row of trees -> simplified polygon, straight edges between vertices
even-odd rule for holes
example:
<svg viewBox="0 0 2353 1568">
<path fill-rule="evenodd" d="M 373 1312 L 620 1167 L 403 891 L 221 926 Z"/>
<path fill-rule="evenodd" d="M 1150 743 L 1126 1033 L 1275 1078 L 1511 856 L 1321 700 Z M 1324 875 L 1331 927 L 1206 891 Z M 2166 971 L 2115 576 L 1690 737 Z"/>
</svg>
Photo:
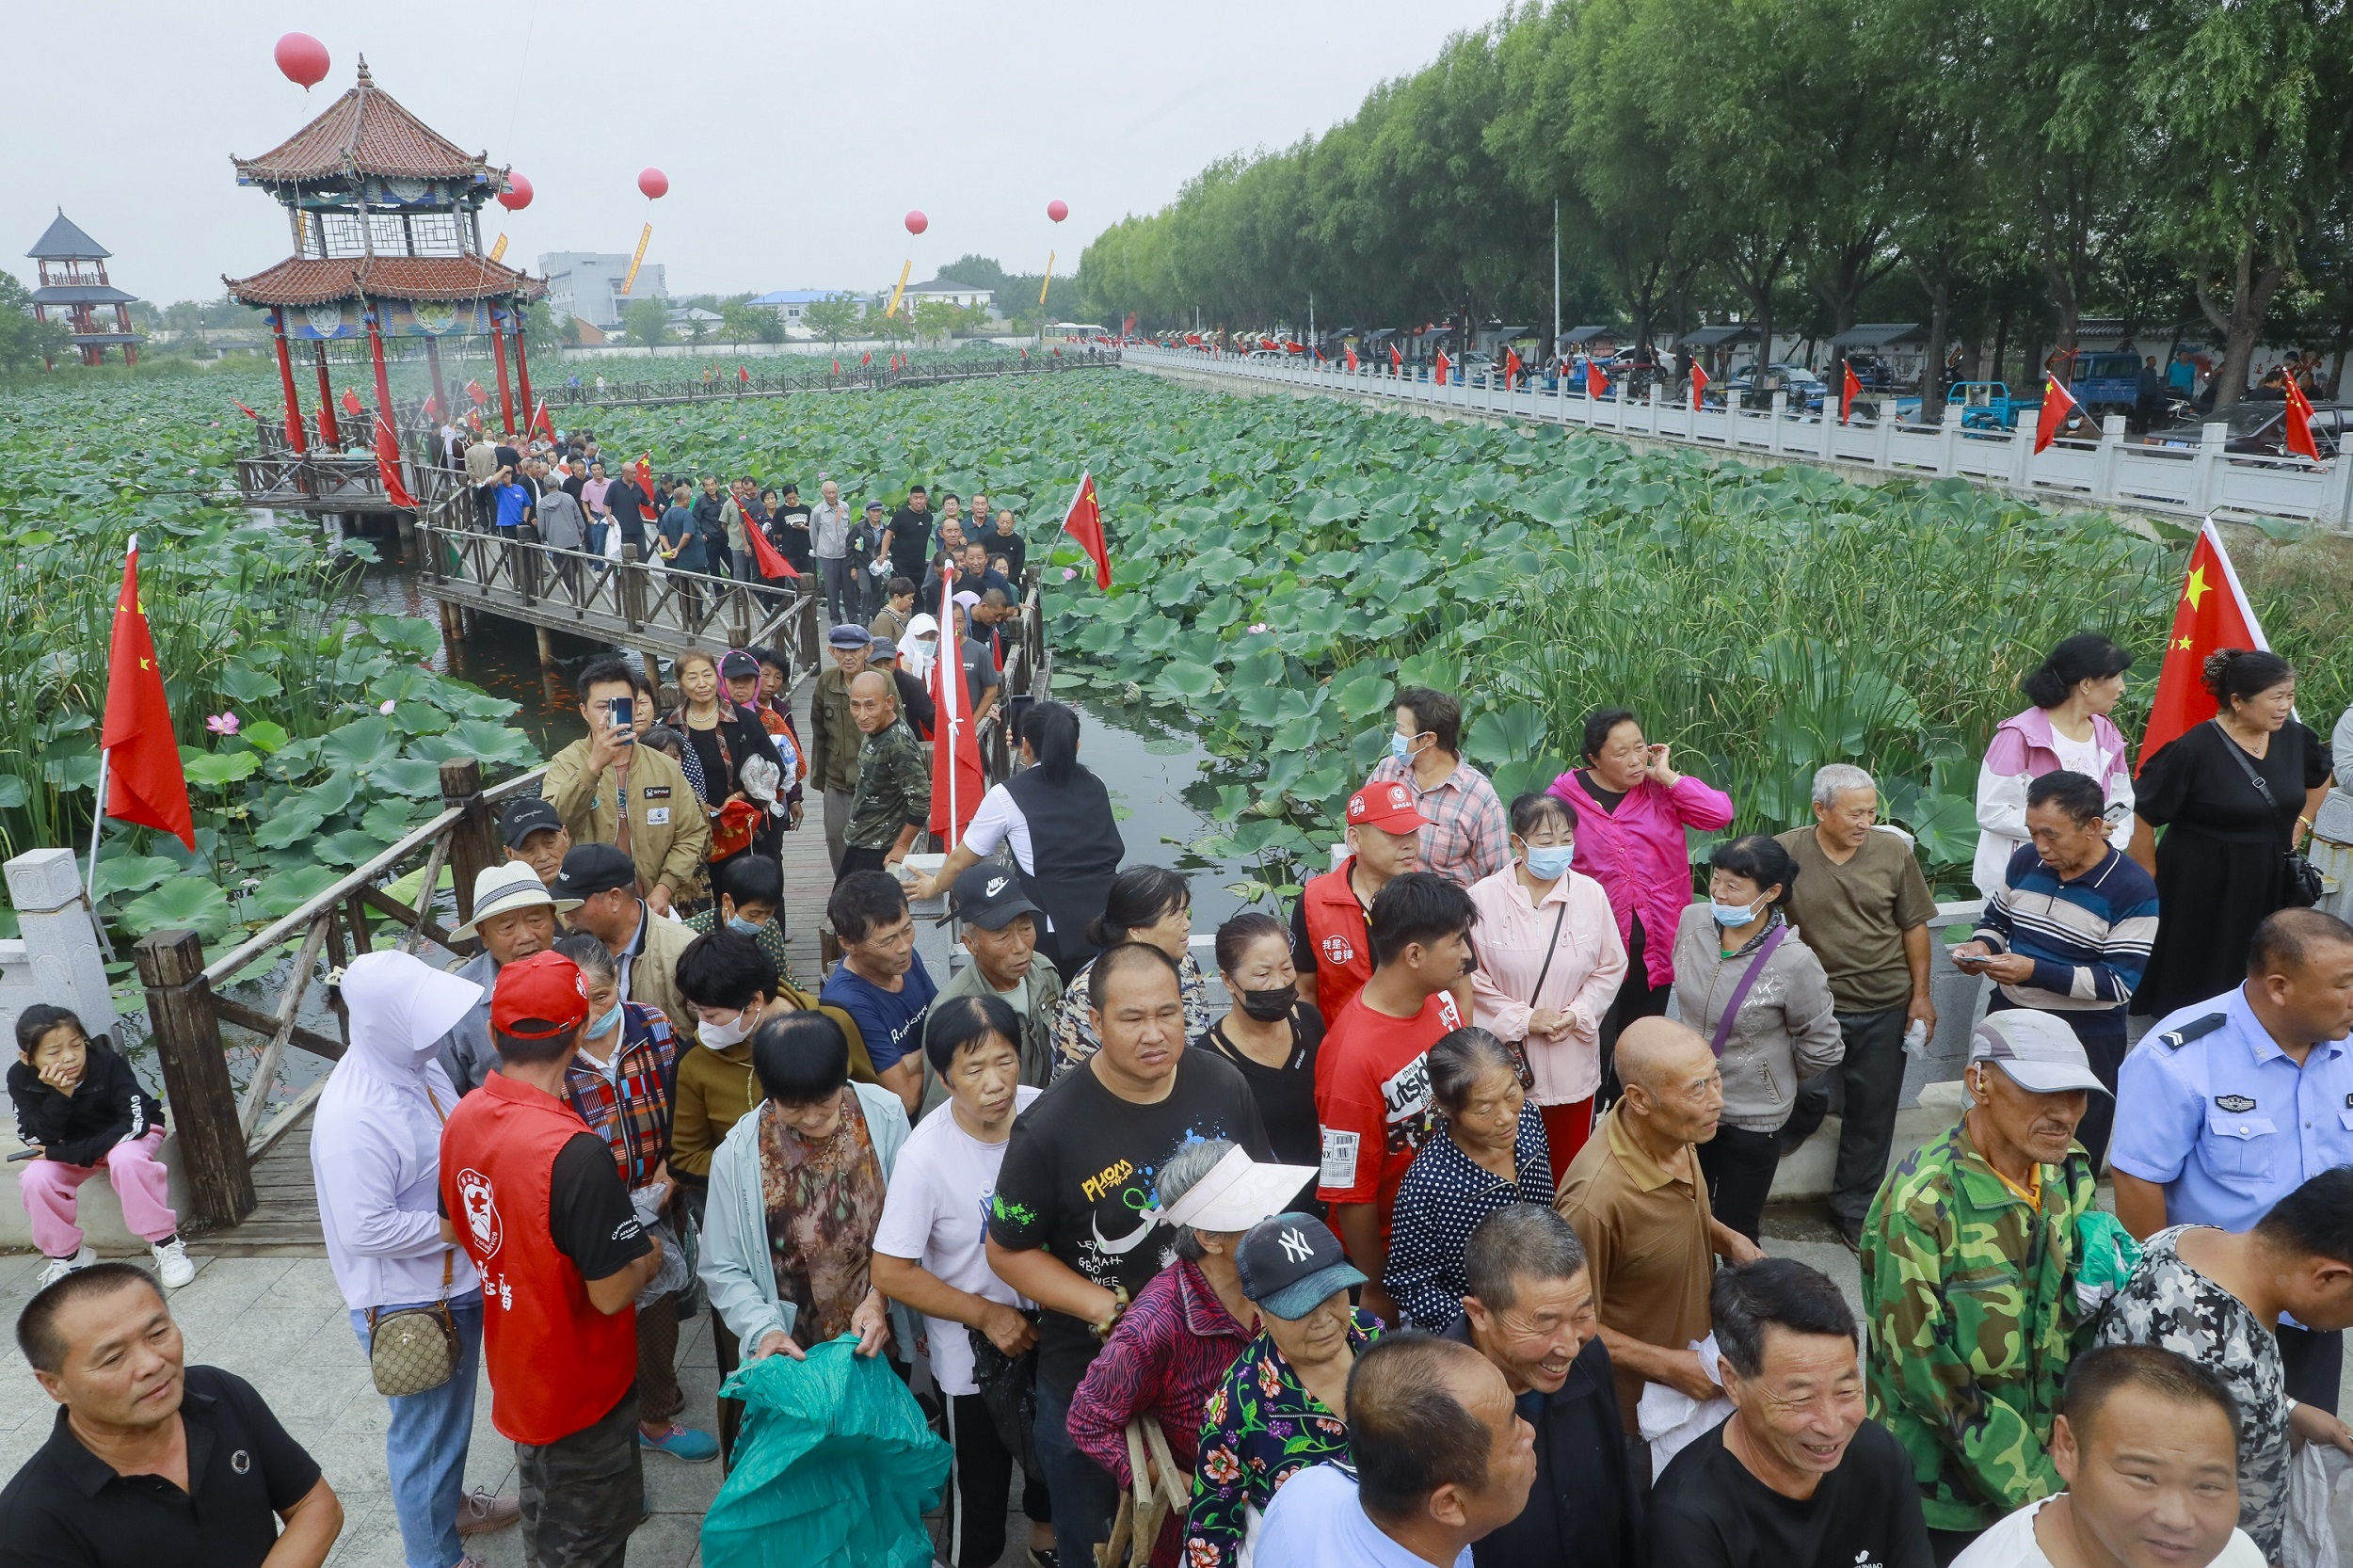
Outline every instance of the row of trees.
<svg viewBox="0 0 2353 1568">
<path fill-rule="evenodd" d="M 814 335 L 834 345 L 852 338 L 872 338 L 892 343 L 911 340 L 943 341 L 959 334 L 976 332 L 987 326 L 989 312 L 978 307 L 963 307 L 942 298 L 921 298 L 893 313 L 884 313 L 888 299 L 862 300 L 846 293 L 806 305 L 801 321 Z M 749 304 L 750 295 L 702 304 L 704 309 L 717 308 L 718 323 L 691 317 L 676 326 L 669 319 L 673 302 L 650 297 L 634 301 L 624 311 L 620 340 L 632 345 L 651 347 L 664 344 L 783 344 L 788 337 L 781 318 L 774 309 Z M 691 299 L 680 302 L 691 306 L 701 301 Z"/>
<path fill-rule="evenodd" d="M 1430 67 L 1375 88 L 1353 119 L 1285 150 L 1226 158 L 1195 176 L 1166 209 L 1112 226 L 1081 258 L 1089 305 L 1106 320 L 1133 310 L 1153 326 L 1302 324 L 1311 296 L 1320 321 L 1415 324 L 1453 312 L 1549 322 L 1555 202 L 1562 246 L 1561 308 L 1567 320 L 1627 320 L 1640 338 L 1726 313 L 1772 331 L 1830 335 L 1880 312 L 1925 323 L 1933 364 L 1955 336 L 2073 347 L 2080 321 L 2105 314 L 2160 343 L 2185 333 L 2220 347 L 2218 405 L 2236 399 L 2258 343 L 2297 340 L 2344 355 L 2353 315 L 2353 9 L 2293 0 L 1559 0 L 1513 9 L 1487 28 L 1452 37 Z"/>
</svg>

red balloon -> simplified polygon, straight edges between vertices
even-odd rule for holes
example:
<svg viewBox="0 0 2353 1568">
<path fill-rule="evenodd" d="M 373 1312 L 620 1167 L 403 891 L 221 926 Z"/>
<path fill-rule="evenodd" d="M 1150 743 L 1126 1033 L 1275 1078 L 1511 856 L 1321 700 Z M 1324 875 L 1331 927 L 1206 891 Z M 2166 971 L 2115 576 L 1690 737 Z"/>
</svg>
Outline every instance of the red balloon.
<svg viewBox="0 0 2353 1568">
<path fill-rule="evenodd" d="M 309 89 L 326 77 L 329 68 L 329 55 L 325 45 L 315 38 L 302 32 L 288 32 L 277 41 L 274 51 L 274 61 L 285 77 Z"/>
<path fill-rule="evenodd" d="M 657 200 L 666 194 L 669 184 L 666 175 L 657 168 L 648 168 L 642 170 L 637 178 L 637 187 L 648 200 Z"/>
<path fill-rule="evenodd" d="M 928 226 L 928 217 L 920 210 L 911 210 L 906 216 L 904 221 L 905 228 L 911 235 L 920 235 L 924 232 Z"/>
<path fill-rule="evenodd" d="M 498 194 L 497 201 L 509 212 L 518 212 L 529 206 L 534 197 L 534 189 L 528 179 L 520 173 L 510 173 L 508 177 L 509 188 Z"/>
<path fill-rule="evenodd" d="M 1066 202 L 1059 199 L 1049 200 L 1046 210 L 1050 221 L 1061 224 L 1067 216 L 1069 210 Z"/>
</svg>

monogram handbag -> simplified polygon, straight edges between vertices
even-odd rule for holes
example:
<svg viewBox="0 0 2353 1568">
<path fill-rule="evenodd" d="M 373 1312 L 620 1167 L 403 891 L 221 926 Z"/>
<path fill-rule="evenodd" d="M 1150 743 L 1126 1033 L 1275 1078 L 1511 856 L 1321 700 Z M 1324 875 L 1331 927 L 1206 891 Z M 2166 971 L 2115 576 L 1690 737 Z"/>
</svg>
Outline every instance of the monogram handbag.
<svg viewBox="0 0 2353 1568">
<path fill-rule="evenodd" d="M 417 1395 L 440 1386 L 453 1379 L 460 1356 L 457 1334 L 445 1299 L 452 1279 L 454 1249 L 445 1251 L 441 1302 L 381 1314 L 369 1310 L 371 1375 L 377 1392 L 391 1398 Z"/>
</svg>

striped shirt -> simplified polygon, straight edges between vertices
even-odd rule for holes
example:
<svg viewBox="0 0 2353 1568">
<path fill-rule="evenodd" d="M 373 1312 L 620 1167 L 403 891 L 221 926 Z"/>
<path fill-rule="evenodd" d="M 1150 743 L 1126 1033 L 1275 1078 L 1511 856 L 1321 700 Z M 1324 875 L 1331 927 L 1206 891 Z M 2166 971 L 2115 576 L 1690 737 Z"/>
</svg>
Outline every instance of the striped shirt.
<svg viewBox="0 0 2353 1568">
<path fill-rule="evenodd" d="M 2003 996 L 2017 1006 L 2051 1012 L 2113 1011 L 2121 1016 L 2145 969 L 2158 924 L 2158 892 L 2153 879 L 2139 866 L 2111 847 L 2097 865 L 2078 878 L 2062 879 L 2028 843 L 2012 854 L 2005 870 L 2004 886 L 1987 904 L 1974 934 L 1996 952 L 2013 952 L 2035 961 L 2028 984 L 2000 985 Z"/>
<path fill-rule="evenodd" d="M 1420 830 L 1420 869 L 1449 877 L 1466 888 L 1512 864 L 1507 814 L 1497 794 L 1483 772 L 1459 760 L 1451 775 L 1426 792 L 1415 779 L 1410 763 L 1384 756 L 1369 776 L 1368 783 L 1402 782 L 1412 790 L 1418 808 L 1430 824 Z"/>
</svg>

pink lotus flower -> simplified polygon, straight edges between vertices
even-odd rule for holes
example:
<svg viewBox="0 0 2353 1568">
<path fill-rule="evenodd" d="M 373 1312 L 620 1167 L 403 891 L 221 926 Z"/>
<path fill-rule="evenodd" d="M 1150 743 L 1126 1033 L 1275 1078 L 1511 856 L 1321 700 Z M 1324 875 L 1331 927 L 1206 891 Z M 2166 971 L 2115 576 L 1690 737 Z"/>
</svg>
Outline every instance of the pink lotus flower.
<svg viewBox="0 0 2353 1568">
<path fill-rule="evenodd" d="M 1269 624 L 1264 622 L 1255 622 L 1250 625 L 1247 630 L 1249 633 L 1256 634 L 1267 632 L 1270 629 Z"/>
<path fill-rule="evenodd" d="M 235 736 L 241 728 L 241 721 L 233 712 L 226 711 L 219 713 L 208 716 L 205 722 L 207 730 L 214 734 L 223 736 Z"/>
<path fill-rule="evenodd" d="M 387 698 L 378 705 L 378 712 L 385 715 L 390 715 L 393 713 L 396 705 L 394 699 Z"/>
<path fill-rule="evenodd" d="M 1076 568 L 1066 567 L 1063 569 L 1063 581 L 1069 582 L 1075 580 L 1078 575 Z"/>
</svg>

